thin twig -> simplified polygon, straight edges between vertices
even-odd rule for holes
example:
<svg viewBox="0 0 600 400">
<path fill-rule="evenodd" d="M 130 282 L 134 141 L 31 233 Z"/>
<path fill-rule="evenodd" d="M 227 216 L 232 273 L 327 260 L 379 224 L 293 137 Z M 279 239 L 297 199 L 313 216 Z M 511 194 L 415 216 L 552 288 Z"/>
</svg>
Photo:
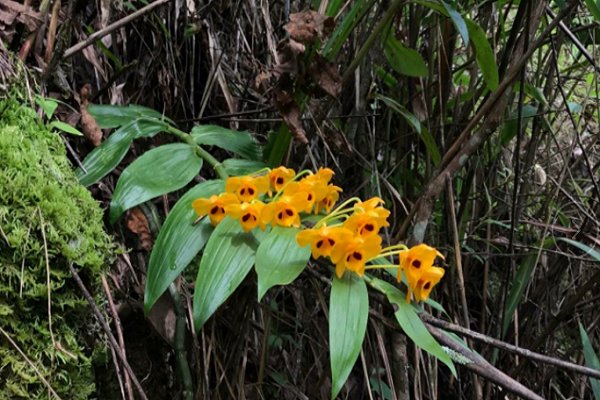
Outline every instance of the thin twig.
<svg viewBox="0 0 600 400">
<path fill-rule="evenodd" d="M 40 224 L 42 236 L 44 247 L 44 254 L 46 267 L 47 293 L 47 302 L 48 324 L 49 331 L 52 344 L 55 349 L 57 348 L 52 326 L 51 296 L 51 290 L 50 269 L 48 249 L 44 225 L 45 225 L 41 210 L 39 208 L 37 209 L 40 219 Z"/>
<path fill-rule="evenodd" d="M 93 298 L 89 292 L 72 264 L 69 264 L 69 268 L 77 284 L 90 305 L 95 316 L 105 332 L 111 345 L 115 350 L 115 352 L 119 358 L 134 384 L 142 400 L 148 400 L 148 399 L 139 381 L 130 366 L 127 360 L 119 350 L 118 352 L 119 346 L 106 320 L 103 316 Z"/>
<path fill-rule="evenodd" d="M 115 306 L 109 286 L 107 281 L 104 275 L 101 278 L 103 288 L 107 298 L 110 311 L 112 316 L 115 329 L 117 333 L 117 337 L 119 344 L 119 348 L 115 350 L 120 351 L 123 357 L 126 357 L 125 345 L 119 316 Z M 128 399 L 133 400 L 134 398 L 130 380 L 128 374 L 124 374 L 125 384 L 124 382 L 127 391 Z M 120 375 L 119 378 L 120 381 Z"/>
<path fill-rule="evenodd" d="M 600 371 L 595 369 L 583 366 L 528 350 L 491 337 L 468 329 L 458 325 L 447 322 L 426 314 L 420 314 L 422 320 L 429 324 L 433 325 L 437 327 L 463 335 L 472 339 L 521 356 L 532 360 L 537 361 L 594 378 L 600 379 Z"/>
<path fill-rule="evenodd" d="M 79 43 L 67 49 L 63 55 L 63 59 L 66 59 L 70 57 L 103 37 L 151 11 L 155 8 L 171 0 L 158 0 L 154 2 L 113 23 L 102 29 L 92 34 L 86 39 Z"/>
</svg>

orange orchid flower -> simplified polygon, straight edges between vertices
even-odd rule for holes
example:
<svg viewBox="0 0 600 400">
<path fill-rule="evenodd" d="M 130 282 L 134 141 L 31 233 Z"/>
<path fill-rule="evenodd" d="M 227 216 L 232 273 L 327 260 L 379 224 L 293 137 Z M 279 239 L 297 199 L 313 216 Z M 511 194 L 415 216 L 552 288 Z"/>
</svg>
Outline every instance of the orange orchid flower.
<svg viewBox="0 0 600 400">
<path fill-rule="evenodd" d="M 225 207 L 226 214 L 239 221 L 244 231 L 247 232 L 259 226 L 263 230 L 265 229 L 265 225 L 261 223 L 261 214 L 265 204 L 259 201 L 250 203 L 232 204 Z"/>
<path fill-rule="evenodd" d="M 298 193 L 292 196 L 283 196 L 277 200 L 266 205 L 263 210 L 261 216 L 261 223 L 265 225 L 270 223 L 274 226 L 277 225 L 285 227 L 291 227 L 289 226 L 300 227 L 300 219 L 299 212 L 307 207 L 307 202 L 304 193 Z"/>
<path fill-rule="evenodd" d="M 281 166 L 270 171 L 268 175 L 269 179 L 270 185 L 274 192 L 280 191 L 285 185 L 287 183 L 293 179 L 296 174 L 294 170 L 285 167 Z"/>
<path fill-rule="evenodd" d="M 310 244 L 312 256 L 316 259 L 322 257 L 330 256 L 332 250 L 336 244 L 348 241 L 353 237 L 352 232 L 342 227 L 328 227 L 325 225 L 317 229 L 306 229 L 298 233 L 296 240 L 298 244 L 302 247 L 306 246 Z"/>
<path fill-rule="evenodd" d="M 364 238 L 359 236 L 354 236 L 350 239 L 337 244 L 332 250 L 330 257 L 333 262 L 336 266 L 336 275 L 341 279 L 346 269 L 356 273 L 360 276 L 364 276 L 365 264 L 368 260 L 374 257 L 381 252 L 381 244 L 382 240 L 380 236 L 376 235 L 372 235 Z"/>
<path fill-rule="evenodd" d="M 217 225 L 226 215 L 225 208 L 227 205 L 239 203 L 238 197 L 230 193 L 224 193 L 219 195 L 213 195 L 209 198 L 200 198 L 193 201 L 192 206 L 194 210 L 200 217 L 208 215 L 213 226 Z"/>
<path fill-rule="evenodd" d="M 268 176 L 265 175 L 256 177 L 249 176 L 231 177 L 226 180 L 225 188 L 226 192 L 236 194 L 240 201 L 246 202 L 250 202 L 255 199 L 260 195 L 267 192 L 269 188 L 269 180 Z"/>
<path fill-rule="evenodd" d="M 399 266 L 397 278 L 399 282 L 401 278 L 401 271 L 403 271 L 406 277 L 409 288 L 407 295 L 407 300 L 411 299 L 410 298 L 411 291 L 416 291 L 419 280 L 423 278 L 424 273 L 432 268 L 436 257 L 444 258 L 442 254 L 436 249 L 425 244 L 420 244 L 407 250 L 403 250 L 399 252 Z M 430 294 L 427 291 L 427 296 Z"/>
<path fill-rule="evenodd" d="M 423 272 L 422 276 L 417 282 L 417 284 L 414 290 L 415 297 L 417 301 L 426 301 L 428 298 L 430 293 L 433 288 L 441 279 L 445 273 L 445 269 L 438 267 L 431 267 Z"/>
<path fill-rule="evenodd" d="M 315 207 L 315 214 L 319 214 L 323 209 L 326 213 L 330 213 L 333 207 L 339 199 L 339 193 L 343 191 L 340 187 L 333 185 L 328 185 L 325 189 L 325 197 L 322 199 L 316 202 Z"/>
</svg>

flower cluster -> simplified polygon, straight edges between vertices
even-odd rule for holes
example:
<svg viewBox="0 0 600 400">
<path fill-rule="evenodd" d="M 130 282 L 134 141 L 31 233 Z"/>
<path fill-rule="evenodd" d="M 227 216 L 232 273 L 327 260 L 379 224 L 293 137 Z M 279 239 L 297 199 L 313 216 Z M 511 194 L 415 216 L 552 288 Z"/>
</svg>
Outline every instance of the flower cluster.
<svg viewBox="0 0 600 400">
<path fill-rule="evenodd" d="M 330 168 L 321 168 L 315 173 L 304 171 L 297 174 L 294 170 L 282 166 L 271 170 L 265 170 L 246 176 L 227 178 L 225 185 L 225 193 L 197 199 L 191 204 L 199 217 L 208 217 L 213 225 L 217 224 L 227 215 L 239 221 L 243 229 L 247 232 L 255 228 L 266 229 L 266 225 L 300 228 L 302 217 L 312 213 L 323 216 L 312 228 L 299 231 L 296 240 L 301 247 L 310 245 L 313 258 L 328 257 L 335 266 L 336 275 L 341 278 L 347 269 L 362 277 L 367 269 L 383 268 L 383 265 L 368 265 L 371 260 L 398 255 L 400 264 L 384 266 L 398 268 L 398 282 L 404 273 L 408 285 L 407 302 L 413 295 L 418 302 L 427 299 L 432 289 L 442 278 L 445 270 L 433 266 L 436 256 L 443 256 L 435 249 L 426 245 L 418 245 L 408 250 L 404 244 L 382 248 L 382 240 L 379 234 L 381 228 L 389 226 L 387 219 L 391 212 L 384 208 L 382 199 L 375 197 L 365 201 L 355 198 L 347 200 L 334 209 L 342 189 L 330 183 L 334 173 Z"/>
</svg>

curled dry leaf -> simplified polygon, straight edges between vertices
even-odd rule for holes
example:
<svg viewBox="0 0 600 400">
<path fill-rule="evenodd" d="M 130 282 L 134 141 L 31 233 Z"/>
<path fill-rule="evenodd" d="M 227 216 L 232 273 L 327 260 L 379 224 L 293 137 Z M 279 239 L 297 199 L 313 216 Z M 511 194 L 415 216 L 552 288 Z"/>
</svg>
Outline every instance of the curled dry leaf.
<svg viewBox="0 0 600 400">
<path fill-rule="evenodd" d="M 284 26 L 284 27 L 292 39 L 298 42 L 309 44 L 328 35 L 333 30 L 334 24 L 333 18 L 320 14 L 314 11 L 307 11 L 305 12 L 295 13 L 290 15 L 290 22 Z"/>
<path fill-rule="evenodd" d="M 311 66 L 311 78 L 318 86 L 321 89 L 331 97 L 338 97 L 341 91 L 341 77 L 335 65 L 319 55 L 318 55 Z"/>
<path fill-rule="evenodd" d="M 278 87 L 273 91 L 273 102 L 280 112 L 285 122 L 290 129 L 292 135 L 295 139 L 304 144 L 308 144 L 308 140 L 305 132 L 302 126 L 302 122 L 300 118 L 301 115 L 299 106 L 296 102 L 291 93 Z"/>
<path fill-rule="evenodd" d="M 88 99 L 91 93 L 91 84 L 85 84 L 80 91 L 80 111 L 81 117 L 80 121 L 83 133 L 86 138 L 95 146 L 100 146 L 102 139 L 102 132 L 98 125 L 96 121 L 92 116 L 87 110 L 87 107 L 89 103 Z"/>
<path fill-rule="evenodd" d="M 148 221 L 143 212 L 138 208 L 134 208 L 127 213 L 127 228 L 132 232 L 138 235 L 139 239 L 140 247 L 147 251 L 151 251 L 153 244 L 153 240 L 151 232 Z"/>
</svg>

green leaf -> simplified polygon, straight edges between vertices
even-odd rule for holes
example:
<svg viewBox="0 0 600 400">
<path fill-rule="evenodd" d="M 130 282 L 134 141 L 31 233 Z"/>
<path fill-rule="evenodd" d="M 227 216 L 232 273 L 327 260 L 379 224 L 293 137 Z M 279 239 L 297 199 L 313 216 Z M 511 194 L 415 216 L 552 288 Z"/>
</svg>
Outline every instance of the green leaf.
<svg viewBox="0 0 600 400">
<path fill-rule="evenodd" d="M 590 12 L 596 20 L 600 22 L 600 1 L 594 0 L 584 0 Z"/>
<path fill-rule="evenodd" d="M 600 262 L 600 252 L 580 242 L 571 239 L 565 238 L 557 238 L 557 240 L 562 241 L 580 249 L 581 250 L 585 252 L 585 255 L 588 255 L 592 257 L 599 262 Z"/>
<path fill-rule="evenodd" d="M 300 247 L 296 241 L 296 237 L 300 230 L 296 228 L 291 228 L 275 227 L 266 237 L 259 246 L 256 254 L 256 271 L 258 278 L 258 300 L 260 301 L 268 289 L 276 285 L 287 285 L 297 278 L 306 266 L 311 254 L 310 246 Z"/>
<path fill-rule="evenodd" d="M 147 118 L 167 121 L 172 122 L 164 117 L 160 112 L 149 108 L 133 104 L 126 106 L 91 104 L 87 108 L 88 112 L 94 117 L 100 128 L 114 128 L 126 125 L 142 117 Z"/>
<path fill-rule="evenodd" d="M 193 306 L 193 316 L 195 328 L 198 333 L 204 324 L 220 305 L 227 300 L 251 270 L 255 260 L 256 249 L 259 247 L 262 231 L 256 230 L 247 233 L 243 231 L 238 221 L 226 217 L 215 229 L 208 241 L 200 263 L 194 291 Z"/>
<path fill-rule="evenodd" d="M 372 7 L 374 3 L 374 0 L 367 0 L 354 2 L 349 10 L 333 32 L 330 37 L 322 52 L 323 56 L 327 58 L 331 61 L 338 53 L 354 29 Z M 331 4 L 327 15 L 332 16 L 329 12 L 331 8 Z"/>
<path fill-rule="evenodd" d="M 451 371 L 456 377 L 456 370 L 453 362 L 450 357 L 428 331 L 424 324 L 411 304 L 406 302 L 404 294 L 396 287 L 384 281 L 374 278 L 373 280 L 377 287 L 385 293 L 390 303 L 394 304 L 398 307 L 395 316 L 400 326 L 406 334 L 416 345 L 429 353 L 447 365 Z"/>
<path fill-rule="evenodd" d="M 148 265 L 147 278 L 144 299 L 144 308 L 146 313 L 170 285 L 189 264 L 204 246 L 213 230 L 212 225 L 206 217 L 197 224 L 192 224 L 197 217 L 191 203 L 198 198 L 207 198 L 224 190 L 224 182 L 219 180 L 211 180 L 196 185 L 182 196 L 169 213 L 161 228 L 151 253 Z"/>
<path fill-rule="evenodd" d="M 196 126 L 192 129 L 191 134 L 195 141 L 201 145 L 213 145 L 232 152 L 246 159 L 258 161 L 262 159 L 262 153 L 261 149 L 255 141 L 253 137 L 247 132 L 235 131 L 214 125 L 204 125 L 200 126 Z"/>
<path fill-rule="evenodd" d="M 600 371 L 600 361 L 593 348 L 590 340 L 584 328 L 580 322 L 579 327 L 581 339 L 582 344 L 587 367 L 595 369 Z M 593 393 L 596 400 L 600 400 L 600 381 L 596 379 L 589 378 Z"/>
<path fill-rule="evenodd" d="M 198 174 L 202 165 L 202 160 L 196 153 L 194 148 L 184 143 L 175 143 L 161 146 L 148 151 L 131 163 L 122 173 L 116 186 L 110 206 L 110 222 L 113 223 L 121 216 L 123 212 L 139 204 L 166 193 L 182 188 Z"/>
<path fill-rule="evenodd" d="M 393 99 L 379 94 L 375 94 L 374 98 L 380 99 L 391 109 L 405 118 L 410 125 L 420 134 L 421 139 L 425 145 L 430 156 L 436 166 L 441 162 L 441 155 L 433 137 L 426 128 L 426 127 L 422 125 L 418 119 L 404 107 Z"/>
<path fill-rule="evenodd" d="M 232 176 L 248 175 L 258 171 L 262 169 L 267 168 L 267 164 L 263 162 L 259 161 L 255 161 L 242 159 L 235 159 L 225 159 L 222 163 L 227 173 Z"/>
<path fill-rule="evenodd" d="M 455 27 L 463 39 L 465 46 L 468 46 L 469 42 L 469 32 L 467 27 L 465 21 L 459 12 L 457 11 L 451 6 L 443 0 L 439 0 L 442 5 L 445 9 L 452 21 Z"/>
<path fill-rule="evenodd" d="M 518 122 L 518 112 L 514 110 L 511 114 L 510 118 L 505 119 L 500 135 L 500 142 L 503 147 L 507 145 L 517 134 Z M 522 125 L 522 129 L 526 128 L 529 122 L 532 118 L 538 114 L 538 107 L 530 104 L 524 104 L 521 111 Z"/>
<path fill-rule="evenodd" d="M 368 316 L 368 294 L 364 280 L 359 278 L 353 273 L 346 273 L 341 279 L 333 276 L 330 298 L 329 325 L 330 358 L 332 375 L 332 399 L 337 396 L 347 379 L 359 355 L 365 334 Z"/>
<path fill-rule="evenodd" d="M 45 98 L 41 96 L 37 95 L 35 97 L 35 101 L 43 110 L 47 118 L 51 118 L 53 115 L 55 111 L 58 106 L 58 102 L 55 100 L 51 98 Z"/>
<path fill-rule="evenodd" d="M 441 5 L 433 1 L 421 0 L 414 0 L 414 3 L 416 3 L 429 8 L 438 12 L 447 17 L 449 17 L 449 15 L 446 9 Z"/>
<path fill-rule="evenodd" d="M 387 59 L 393 69 L 402 74 L 414 77 L 426 77 L 428 74 L 428 68 L 420 54 L 415 50 L 405 47 L 396 39 L 390 35 L 386 40 L 384 52 Z"/>
<path fill-rule="evenodd" d="M 524 257 L 523 261 L 522 261 L 511 285 L 509 294 L 506 303 L 506 307 L 504 313 L 502 331 L 502 337 L 504 337 L 510 325 L 514 313 L 521 301 L 523 294 L 529 283 L 538 260 L 538 252 L 535 251 Z M 555 242 L 555 238 L 547 238 L 542 244 L 542 248 L 545 249 L 551 246 Z"/>
<path fill-rule="evenodd" d="M 88 186 L 100 180 L 114 169 L 126 155 L 133 140 L 137 138 L 151 136 L 163 130 L 166 125 L 163 121 L 149 119 L 141 119 L 132 122 L 120 128 L 113 133 L 87 156 L 83 162 L 85 172 L 80 168 L 74 172 L 82 185 Z"/>
<path fill-rule="evenodd" d="M 494 51 L 492 49 L 484 31 L 478 24 L 466 18 L 466 21 L 468 31 L 472 40 L 472 44 L 475 50 L 476 60 L 478 65 L 482 72 L 483 78 L 488 88 L 492 91 L 498 87 L 499 82 L 499 78 Z"/>
<path fill-rule="evenodd" d="M 48 125 L 51 127 L 55 128 L 64 132 L 78 136 L 83 136 L 83 133 L 82 133 L 77 129 L 70 125 L 64 122 L 56 120 L 54 120 Z"/>
</svg>

